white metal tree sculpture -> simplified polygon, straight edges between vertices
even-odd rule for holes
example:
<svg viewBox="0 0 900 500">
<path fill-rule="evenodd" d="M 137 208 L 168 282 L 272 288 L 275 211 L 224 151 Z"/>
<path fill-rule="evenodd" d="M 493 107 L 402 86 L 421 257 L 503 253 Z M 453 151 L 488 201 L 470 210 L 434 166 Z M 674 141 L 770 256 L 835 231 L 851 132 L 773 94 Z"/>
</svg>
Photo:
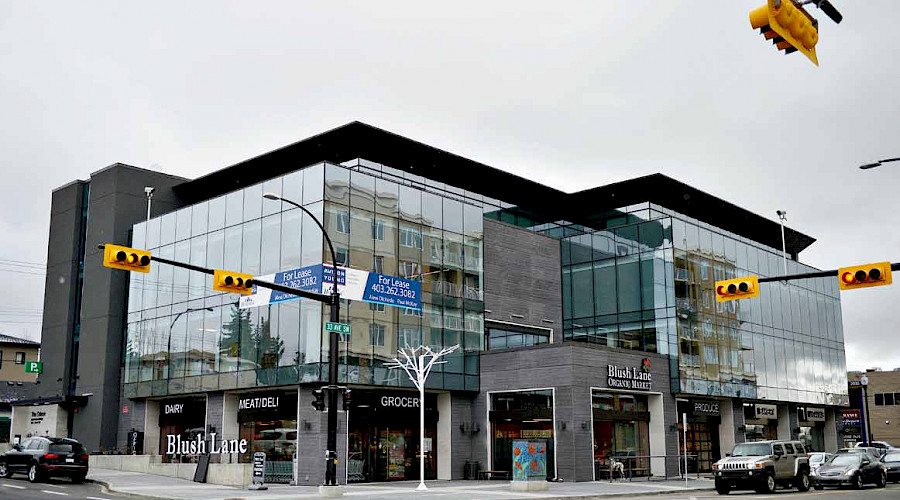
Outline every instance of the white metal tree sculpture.
<svg viewBox="0 0 900 500">
<path fill-rule="evenodd" d="M 416 348 L 406 347 L 397 351 L 401 355 L 385 365 L 391 369 L 402 368 L 419 391 L 420 399 L 419 405 L 420 413 L 420 483 L 416 490 L 427 490 L 424 480 L 425 460 L 425 445 L 424 426 L 425 404 L 425 389 L 426 381 L 434 365 L 446 363 L 446 360 L 440 360 L 440 358 L 450 354 L 459 349 L 459 344 L 434 352 L 429 346 L 421 346 Z"/>
</svg>

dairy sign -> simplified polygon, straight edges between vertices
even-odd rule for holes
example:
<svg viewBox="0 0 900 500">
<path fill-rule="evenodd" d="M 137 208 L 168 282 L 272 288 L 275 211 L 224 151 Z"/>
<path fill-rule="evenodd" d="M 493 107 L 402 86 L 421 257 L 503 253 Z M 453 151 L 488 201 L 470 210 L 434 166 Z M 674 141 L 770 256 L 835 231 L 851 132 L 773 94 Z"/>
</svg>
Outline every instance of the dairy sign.
<svg viewBox="0 0 900 500">
<path fill-rule="evenodd" d="M 399 307 L 417 309 L 421 309 L 421 282 L 357 269 L 338 267 L 336 273 L 331 265 L 317 264 L 305 267 L 257 277 L 261 281 L 266 281 L 309 292 L 327 295 L 331 294 L 336 280 L 338 291 L 343 299 L 361 301 Z M 254 286 L 253 294 L 240 297 L 240 309 L 263 306 L 286 301 L 297 300 L 302 298 L 292 294 Z"/>
<path fill-rule="evenodd" d="M 248 449 L 248 443 L 246 439 L 218 439 L 216 432 L 209 433 L 209 440 L 207 441 L 201 433 L 190 439 L 182 439 L 181 434 L 166 434 L 166 455 L 170 456 L 179 455 L 202 455 L 207 453 L 216 454 L 227 454 L 246 453 Z"/>
<path fill-rule="evenodd" d="M 651 390 L 652 386 L 652 375 L 650 372 L 650 367 L 649 358 L 645 358 L 639 367 L 612 365 L 608 365 L 607 372 L 608 370 L 607 384 L 609 388 L 637 390 Z"/>
</svg>

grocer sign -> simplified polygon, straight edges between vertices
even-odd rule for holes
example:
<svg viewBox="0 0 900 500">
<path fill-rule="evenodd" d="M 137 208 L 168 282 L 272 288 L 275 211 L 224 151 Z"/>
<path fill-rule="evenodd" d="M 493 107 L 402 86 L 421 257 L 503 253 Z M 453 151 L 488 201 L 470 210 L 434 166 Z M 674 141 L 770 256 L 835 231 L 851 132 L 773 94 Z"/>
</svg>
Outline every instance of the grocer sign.
<svg viewBox="0 0 900 500">
<path fill-rule="evenodd" d="M 352 268 L 337 267 L 337 287 L 341 298 L 407 308 L 421 309 L 421 282 Z M 335 280 L 334 268 L 329 265 L 317 264 L 305 267 L 257 277 L 259 280 L 272 282 L 314 293 L 331 294 Z M 298 296 L 265 288 L 254 287 L 254 293 L 240 298 L 240 308 L 244 309 L 300 299 Z"/>
</svg>

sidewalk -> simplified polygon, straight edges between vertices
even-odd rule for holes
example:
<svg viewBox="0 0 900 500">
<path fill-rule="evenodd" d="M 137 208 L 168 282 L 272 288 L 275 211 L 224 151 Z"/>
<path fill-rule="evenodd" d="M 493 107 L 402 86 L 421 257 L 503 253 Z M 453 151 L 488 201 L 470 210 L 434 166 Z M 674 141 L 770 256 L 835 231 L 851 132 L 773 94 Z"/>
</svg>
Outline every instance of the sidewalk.
<svg viewBox="0 0 900 500">
<path fill-rule="evenodd" d="M 352 484 L 345 487 L 343 496 L 355 500 L 396 500 L 397 496 L 427 499 L 439 496 L 441 500 L 500 500 L 542 498 L 589 498 L 706 490 L 713 489 L 713 481 L 702 479 L 690 479 L 686 489 L 683 481 L 621 482 L 549 483 L 549 491 L 523 493 L 510 491 L 508 481 L 426 481 L 429 491 L 421 492 L 416 491 L 417 482 Z M 87 479 L 106 485 L 110 491 L 155 499 L 234 500 L 244 498 L 275 499 L 311 499 L 320 498 L 315 486 L 270 485 L 267 491 L 252 491 L 224 486 L 198 483 L 161 476 L 104 469 L 92 469 Z"/>
</svg>

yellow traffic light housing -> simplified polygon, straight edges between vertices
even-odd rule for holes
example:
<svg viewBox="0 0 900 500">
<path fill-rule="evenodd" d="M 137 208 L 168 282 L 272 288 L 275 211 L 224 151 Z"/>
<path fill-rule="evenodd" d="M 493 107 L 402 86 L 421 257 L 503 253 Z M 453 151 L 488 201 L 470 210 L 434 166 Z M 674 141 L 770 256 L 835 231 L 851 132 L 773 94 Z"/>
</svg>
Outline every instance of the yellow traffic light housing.
<svg viewBox="0 0 900 500">
<path fill-rule="evenodd" d="M 817 21 L 813 18 L 797 3 L 793 0 L 767 0 L 767 4 L 751 11 L 749 16 L 751 25 L 754 29 L 760 29 L 761 34 L 768 40 L 772 40 L 779 50 L 784 50 L 786 55 L 798 50 L 809 58 L 814 64 L 818 65 L 815 49 L 818 39 L 818 32 Z"/>
<path fill-rule="evenodd" d="M 146 251 L 117 245 L 104 244 L 104 254 L 103 265 L 110 268 L 136 272 L 149 273 L 152 258 L 150 252 Z"/>
<path fill-rule="evenodd" d="M 759 296 L 759 288 L 758 277 L 754 275 L 750 276 L 728 280 L 718 281 L 715 284 L 716 302 L 722 302 Z"/>
<path fill-rule="evenodd" d="M 838 278 L 840 290 L 846 290 L 869 287 L 888 285 L 892 284 L 891 262 L 872 263 L 871 264 L 841 268 L 838 269 Z"/>
<path fill-rule="evenodd" d="M 248 274 L 234 272 L 222 270 L 214 270 L 213 290 L 219 291 L 243 294 L 247 295 L 252 293 L 253 281 L 253 276 Z"/>
</svg>

